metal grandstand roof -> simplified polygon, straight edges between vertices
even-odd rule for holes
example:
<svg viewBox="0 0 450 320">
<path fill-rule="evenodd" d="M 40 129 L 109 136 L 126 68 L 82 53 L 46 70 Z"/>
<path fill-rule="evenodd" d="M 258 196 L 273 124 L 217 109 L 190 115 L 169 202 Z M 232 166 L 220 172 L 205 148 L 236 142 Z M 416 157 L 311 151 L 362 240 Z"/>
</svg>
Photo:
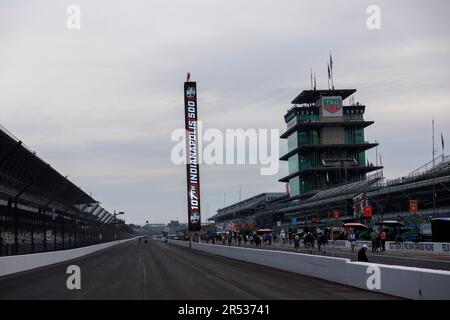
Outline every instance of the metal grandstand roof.
<svg viewBox="0 0 450 320">
<path fill-rule="evenodd" d="M 90 205 L 98 203 L 90 196 L 40 158 L 19 140 L 2 127 L 0 127 L 0 194 L 7 198 L 19 199 L 28 203 L 40 206 L 51 205 L 69 213 L 69 209 L 83 215 L 89 215 L 93 218 L 99 218 L 92 214 Z M 104 215 L 105 221 L 109 220 L 112 215 L 108 213 Z"/>
<path fill-rule="evenodd" d="M 253 210 L 258 206 L 262 204 L 272 200 L 281 198 L 286 195 L 286 193 L 274 192 L 268 193 L 262 193 L 252 197 L 233 204 L 224 208 L 218 210 L 216 215 L 215 215 L 207 220 L 212 220 L 238 212 L 242 212 L 246 210 Z"/>
<path fill-rule="evenodd" d="M 292 104 L 313 103 L 317 101 L 321 96 L 341 96 L 343 100 L 345 99 L 357 91 L 356 89 L 336 89 L 334 90 L 305 90 L 300 93 L 292 102 Z"/>
<path fill-rule="evenodd" d="M 0 129 L 0 173 L 12 181 L 16 182 L 17 187 L 28 188 L 34 192 L 48 199 L 55 198 L 54 200 L 63 203 L 79 204 L 88 203 L 93 203 L 96 201 L 50 166 L 22 145 L 20 141 L 18 142 Z"/>
</svg>

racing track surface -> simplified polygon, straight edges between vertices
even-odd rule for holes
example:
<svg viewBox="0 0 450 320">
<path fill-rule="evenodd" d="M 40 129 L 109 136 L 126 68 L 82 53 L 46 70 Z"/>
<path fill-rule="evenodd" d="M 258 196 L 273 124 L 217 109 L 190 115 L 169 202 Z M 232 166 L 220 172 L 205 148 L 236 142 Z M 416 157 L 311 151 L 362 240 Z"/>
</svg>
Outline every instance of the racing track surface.
<svg viewBox="0 0 450 320">
<path fill-rule="evenodd" d="M 0 278 L 0 299 L 229 299 L 233 300 L 244 299 L 392 299 L 393 297 L 333 283 L 284 271 L 200 252 L 186 248 L 155 241 L 139 244 L 136 239 L 75 260 Z M 81 290 L 67 290 L 66 281 L 69 276 L 66 272 L 67 267 L 72 264 L 78 265 L 81 269 Z"/>
</svg>

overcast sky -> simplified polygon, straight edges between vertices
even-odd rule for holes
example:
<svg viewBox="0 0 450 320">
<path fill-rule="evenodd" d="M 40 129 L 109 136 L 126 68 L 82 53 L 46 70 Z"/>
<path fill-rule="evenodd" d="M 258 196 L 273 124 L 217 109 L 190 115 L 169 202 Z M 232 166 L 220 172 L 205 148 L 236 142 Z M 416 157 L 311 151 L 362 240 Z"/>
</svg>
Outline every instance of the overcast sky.
<svg viewBox="0 0 450 320">
<path fill-rule="evenodd" d="M 377 123 L 366 129 L 366 140 L 378 140 L 386 177 L 403 176 L 432 158 L 431 119 L 436 121 L 436 146 L 440 154 L 440 132 L 450 148 L 450 46 L 450 1 L 364 1 L 360 0 L 324 1 L 261 1 L 163 0 L 159 1 L 63 0 L 44 1 L 0 0 L 0 122 L 46 161 L 100 201 L 107 210 L 125 210 L 127 221 L 142 224 L 146 221 L 167 222 L 176 218 L 186 222 L 185 167 L 173 165 L 170 159 L 172 130 L 184 126 L 183 95 L 182 87 L 186 72 L 190 71 L 193 79 L 198 82 L 199 116 L 206 128 L 285 129 L 283 117 L 293 98 L 310 85 L 310 67 L 316 72 L 318 87 L 325 89 L 327 85 L 326 61 L 332 49 L 334 64 L 335 88 L 357 88 L 356 100 L 367 106 L 365 117 Z M 282 163 L 276 176 L 261 176 L 256 165 L 230 165 L 201 167 L 203 216 L 212 216 L 218 208 L 238 200 L 241 185 L 243 198 L 267 191 L 284 191 L 284 184 L 276 181 L 287 174 L 287 163 Z M 81 30 L 70 30 L 66 28 L 67 6 L 75 4 L 81 8 Z M 368 30 L 366 8 L 373 3 L 381 8 L 381 30 Z M 287 151 L 284 139 L 280 144 L 280 153 Z M 369 160 L 375 162 L 374 151 L 368 151 Z"/>
</svg>

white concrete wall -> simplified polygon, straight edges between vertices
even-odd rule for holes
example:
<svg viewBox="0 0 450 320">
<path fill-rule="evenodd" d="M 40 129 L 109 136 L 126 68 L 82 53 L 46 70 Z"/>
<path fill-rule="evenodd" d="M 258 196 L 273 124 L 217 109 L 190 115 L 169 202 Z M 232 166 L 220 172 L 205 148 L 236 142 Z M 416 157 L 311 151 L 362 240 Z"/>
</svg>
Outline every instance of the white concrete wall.
<svg viewBox="0 0 450 320">
<path fill-rule="evenodd" d="M 94 245 L 73 249 L 55 251 L 21 255 L 9 256 L 0 257 L 0 276 L 16 273 L 41 267 L 73 259 L 113 246 L 122 243 L 135 239 L 134 238 L 130 239 L 120 240 Z"/>
<path fill-rule="evenodd" d="M 392 241 L 387 241 L 385 247 L 386 247 L 386 251 L 397 250 L 413 251 L 426 253 L 429 252 L 443 253 L 450 254 L 450 243 L 430 242 L 420 242 L 416 243 L 412 242 L 404 242 L 396 243 Z M 346 240 L 335 240 L 334 243 L 336 247 L 345 247 L 350 248 L 351 246 L 350 242 Z M 360 247 L 364 244 L 368 244 L 369 248 L 373 245 L 371 241 L 356 241 L 356 248 Z M 330 240 L 330 244 L 332 243 Z"/>
<path fill-rule="evenodd" d="M 348 259 L 313 255 L 290 252 L 218 245 L 192 243 L 192 249 L 271 267 L 283 270 L 326 280 L 363 289 L 368 290 L 367 282 L 372 273 L 368 272 L 369 265 L 380 269 L 380 289 L 374 289 L 374 291 L 405 298 L 414 299 L 450 299 L 450 271 L 444 271 L 410 267 L 396 266 L 359 262 L 352 262 Z M 168 239 L 168 243 L 189 247 L 189 242 Z"/>
</svg>

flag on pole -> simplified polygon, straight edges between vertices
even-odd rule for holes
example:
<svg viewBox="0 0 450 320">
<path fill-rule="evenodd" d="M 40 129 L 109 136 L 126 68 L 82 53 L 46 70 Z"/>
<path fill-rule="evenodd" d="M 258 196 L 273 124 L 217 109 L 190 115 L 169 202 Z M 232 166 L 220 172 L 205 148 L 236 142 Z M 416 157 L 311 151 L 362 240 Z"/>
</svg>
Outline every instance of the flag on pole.
<svg viewBox="0 0 450 320">
<path fill-rule="evenodd" d="M 442 131 L 441 133 L 441 141 L 442 151 L 444 151 L 444 141 Z"/>
<path fill-rule="evenodd" d="M 330 50 L 330 68 L 332 71 L 333 67 L 333 62 L 331 52 Z"/>
<path fill-rule="evenodd" d="M 315 91 L 317 87 L 316 80 L 316 76 L 314 72 L 314 89 Z"/>
<path fill-rule="evenodd" d="M 329 62 L 327 62 L 328 76 L 328 82 L 327 80 L 328 86 L 328 90 L 330 90 L 330 82 L 331 76 Z"/>
<path fill-rule="evenodd" d="M 311 87 L 311 91 L 313 88 L 313 73 L 311 68 L 310 73 Z"/>
<path fill-rule="evenodd" d="M 334 83 L 333 68 L 333 61 L 331 53 L 331 50 L 330 52 L 330 67 L 331 83 L 332 88 L 334 91 Z"/>
<path fill-rule="evenodd" d="M 381 152 L 380 154 L 379 152 L 379 156 L 380 166 L 384 165 L 382 163 L 382 161 Z"/>
</svg>

